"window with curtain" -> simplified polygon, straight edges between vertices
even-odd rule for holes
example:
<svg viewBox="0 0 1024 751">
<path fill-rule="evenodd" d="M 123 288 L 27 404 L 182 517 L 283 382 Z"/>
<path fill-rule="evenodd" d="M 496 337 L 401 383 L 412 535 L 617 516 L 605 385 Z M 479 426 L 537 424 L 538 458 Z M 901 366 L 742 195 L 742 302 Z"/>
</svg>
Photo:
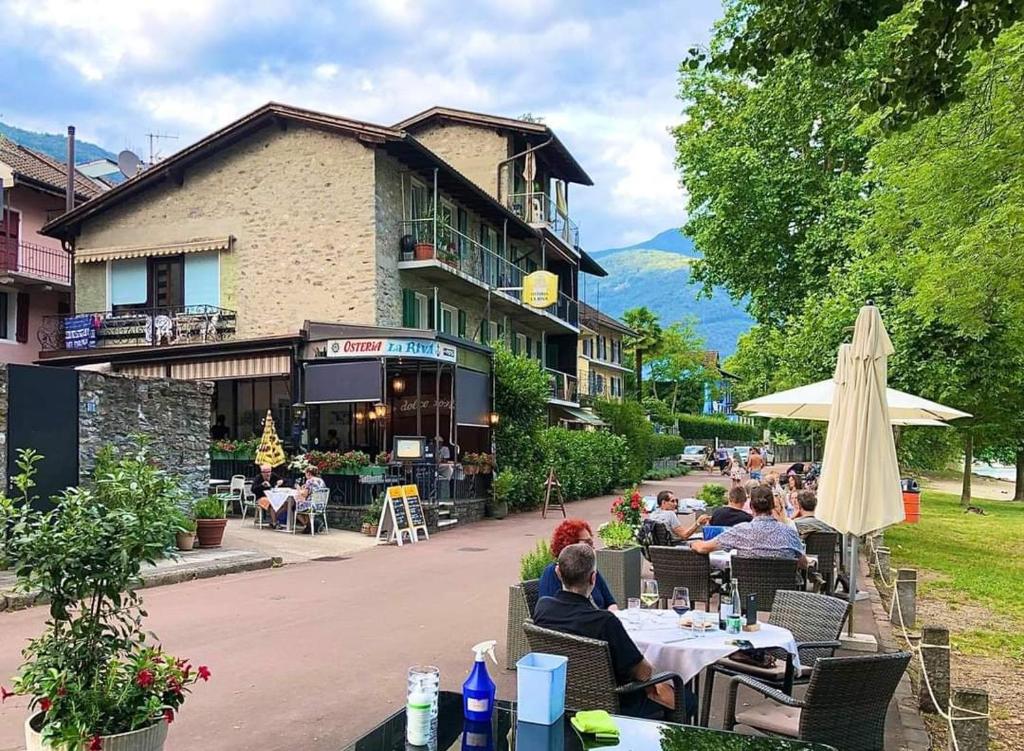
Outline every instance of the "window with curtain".
<svg viewBox="0 0 1024 751">
<path fill-rule="evenodd" d="M 195 306 L 206 305 L 216 307 L 220 307 L 220 290 L 219 257 L 218 251 L 185 254 L 184 261 L 184 305 L 189 306 Z"/>
</svg>

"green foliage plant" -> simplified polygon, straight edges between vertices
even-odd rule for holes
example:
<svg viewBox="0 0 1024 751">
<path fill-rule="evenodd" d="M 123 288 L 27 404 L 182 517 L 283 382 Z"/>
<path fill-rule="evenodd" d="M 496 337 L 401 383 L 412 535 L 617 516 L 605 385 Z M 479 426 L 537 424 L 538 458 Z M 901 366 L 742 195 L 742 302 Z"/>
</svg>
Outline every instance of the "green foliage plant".
<svg viewBox="0 0 1024 751">
<path fill-rule="evenodd" d="M 361 521 L 365 524 L 375 525 L 379 522 L 382 509 L 383 509 L 383 497 L 378 497 L 369 505 L 364 513 Z"/>
<path fill-rule="evenodd" d="M 520 581 L 527 581 L 539 579 L 547 566 L 555 560 L 551 552 L 549 544 L 546 540 L 539 540 L 534 548 L 523 555 L 520 561 Z"/>
<path fill-rule="evenodd" d="M 539 502 L 542 486 L 548 470 L 538 444 L 538 436 L 547 424 L 547 404 L 551 391 L 549 375 L 542 370 L 536 360 L 515 354 L 502 343 L 496 343 L 494 354 L 495 408 L 499 416 L 499 422 L 495 430 L 496 457 L 503 471 L 510 469 L 516 472 L 516 487 L 514 499 L 509 502 L 513 508 Z"/>
<path fill-rule="evenodd" d="M 611 521 L 601 525 L 598 530 L 598 535 L 606 548 L 617 550 L 627 549 L 637 545 L 634 535 L 634 528 L 625 522 L 615 521 Z"/>
<path fill-rule="evenodd" d="M 194 506 L 193 511 L 196 519 L 201 520 L 209 520 L 222 519 L 226 517 L 224 500 L 216 496 L 209 496 L 196 502 Z"/>
<path fill-rule="evenodd" d="M 621 402 L 606 400 L 598 400 L 593 407 L 601 419 L 607 423 L 609 431 L 623 438 L 625 442 L 625 465 L 623 471 L 623 479 L 626 484 L 631 484 L 639 481 L 649 467 L 654 430 L 641 405 L 635 401 L 627 399 Z"/>
<path fill-rule="evenodd" d="M 33 506 L 35 481 L 41 456 L 32 450 L 19 450 L 14 486 L 18 492 L 17 502 L 3 504 L 2 524 L 9 533 L 8 544 L 20 591 L 37 592 L 50 604 L 43 634 L 31 640 L 22 652 L 24 661 L 13 683 L 14 693 L 28 697 L 30 708 L 41 713 L 34 726 L 49 746 L 66 751 L 102 748 L 101 736 L 130 732 L 157 722 L 171 722 L 196 681 L 210 678 L 209 669 L 166 654 L 143 625 L 145 613 L 137 591 L 142 563 L 152 563 L 165 552 L 167 527 L 175 521 L 160 498 L 151 497 L 152 481 L 132 459 L 149 466 L 144 447 L 137 446 L 132 457 L 109 458 L 92 487 L 66 489 L 56 500 L 56 508 L 44 512 Z"/>
<path fill-rule="evenodd" d="M 695 497 L 705 502 L 708 508 L 711 508 L 725 505 L 727 493 L 727 489 L 723 486 L 715 483 L 706 483 L 700 488 Z"/>
</svg>

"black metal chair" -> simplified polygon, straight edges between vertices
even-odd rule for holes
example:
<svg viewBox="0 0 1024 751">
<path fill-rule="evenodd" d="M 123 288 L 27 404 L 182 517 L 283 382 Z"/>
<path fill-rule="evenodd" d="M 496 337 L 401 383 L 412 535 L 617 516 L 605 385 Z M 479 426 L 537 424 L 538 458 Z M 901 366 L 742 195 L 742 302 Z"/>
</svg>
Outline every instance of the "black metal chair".
<svg viewBox="0 0 1024 751">
<path fill-rule="evenodd" d="M 796 642 L 801 668 L 795 671 L 790 652 L 783 649 L 767 650 L 775 659 L 774 665 L 767 667 L 758 666 L 729 657 L 722 658 L 706 668 L 701 714 L 701 725 L 708 726 L 715 674 L 720 673 L 728 676 L 749 675 L 790 695 L 794 685 L 808 682 L 814 666 L 820 658 L 833 656 L 834 650 L 840 647 L 839 637 L 849 612 L 849 603 L 829 596 L 797 591 L 778 591 L 768 620 L 769 624 L 790 630 Z"/>
<path fill-rule="evenodd" d="M 763 733 L 830 745 L 839 751 L 878 751 L 884 748 L 884 734 L 886 713 L 895 690 L 911 658 L 907 651 L 887 654 L 850 657 L 831 657 L 818 660 L 811 675 L 805 697 L 796 699 L 749 676 L 737 675 L 731 679 L 723 729 L 731 731 L 739 724 Z M 738 688 L 744 685 L 767 698 L 737 713 Z"/>
<path fill-rule="evenodd" d="M 685 724 L 695 719 L 687 714 L 685 706 L 685 684 L 680 675 L 668 672 L 657 673 L 646 681 L 636 681 L 618 686 L 614 673 L 609 646 L 607 642 L 574 635 L 539 627 L 528 621 L 523 626 L 531 651 L 564 656 L 568 658 L 566 680 L 565 706 L 577 710 L 602 709 L 613 714 L 621 714 L 621 700 L 624 695 L 643 690 L 650 686 L 672 681 L 675 692 L 675 708 L 667 711 L 669 721 Z"/>
<path fill-rule="evenodd" d="M 805 540 L 807 554 L 816 555 L 818 559 L 817 572 L 823 579 L 826 593 L 832 593 L 835 577 L 838 545 L 841 538 L 838 533 L 822 532 L 811 532 Z"/>
<path fill-rule="evenodd" d="M 670 598 L 673 588 L 683 586 L 688 588 L 692 604 L 703 600 L 709 612 L 711 597 L 713 590 L 709 556 L 697 553 L 687 548 L 652 545 L 649 549 L 650 560 L 662 599 Z"/>
<path fill-rule="evenodd" d="M 738 582 L 742 603 L 751 594 L 756 595 L 758 611 L 768 611 L 772 610 L 776 592 L 780 590 L 796 590 L 802 588 L 796 560 L 790 559 L 742 557 L 734 554 L 731 558 L 731 579 Z"/>
</svg>

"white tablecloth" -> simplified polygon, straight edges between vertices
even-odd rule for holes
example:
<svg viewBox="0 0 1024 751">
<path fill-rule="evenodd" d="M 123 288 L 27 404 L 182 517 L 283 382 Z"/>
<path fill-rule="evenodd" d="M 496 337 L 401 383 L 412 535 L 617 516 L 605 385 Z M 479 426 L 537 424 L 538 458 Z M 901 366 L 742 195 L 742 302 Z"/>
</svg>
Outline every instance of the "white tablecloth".
<svg viewBox="0 0 1024 751">
<path fill-rule="evenodd" d="M 703 668 L 736 651 L 736 647 L 725 642 L 737 639 L 748 639 L 755 648 L 780 647 L 794 655 L 794 667 L 799 670 L 799 661 L 795 639 L 789 630 L 763 623 L 756 632 L 742 632 L 737 635 L 728 634 L 716 629 L 699 636 L 690 638 L 690 630 L 679 626 L 679 616 L 672 610 L 641 610 L 637 625 L 633 625 L 626 611 L 618 611 L 617 615 L 622 619 L 628 633 L 645 657 L 653 666 L 656 672 L 667 671 L 679 674 L 684 680 L 689 681 L 700 673 Z"/>
<path fill-rule="evenodd" d="M 289 498 L 293 498 L 296 494 L 296 490 L 289 488 L 275 488 L 267 491 L 266 495 L 274 511 L 277 512 L 285 503 Z"/>
<path fill-rule="evenodd" d="M 710 564 L 712 569 L 720 571 L 731 569 L 731 556 L 735 555 L 735 551 L 726 551 L 718 550 L 713 551 L 708 554 Z M 818 563 L 818 555 L 806 555 L 810 567 L 816 567 Z"/>
</svg>

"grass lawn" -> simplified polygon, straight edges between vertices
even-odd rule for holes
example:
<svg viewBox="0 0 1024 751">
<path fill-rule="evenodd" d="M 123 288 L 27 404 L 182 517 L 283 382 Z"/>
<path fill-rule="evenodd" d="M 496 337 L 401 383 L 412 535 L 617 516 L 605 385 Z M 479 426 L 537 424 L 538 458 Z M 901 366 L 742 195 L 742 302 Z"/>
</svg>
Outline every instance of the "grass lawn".
<svg viewBox="0 0 1024 751">
<path fill-rule="evenodd" d="M 951 628 L 955 648 L 961 652 L 1024 660 L 1024 631 L 1019 627 L 1024 620 L 1024 503 L 986 500 L 975 502 L 989 513 L 985 516 L 963 513 L 958 496 L 926 491 L 922 495 L 922 519 L 918 525 L 901 524 L 886 531 L 886 543 L 892 552 L 893 565 L 914 568 L 919 571 L 919 595 L 944 600 L 954 612 L 966 605 L 981 605 L 991 613 L 983 625 L 976 616 Z M 924 575 L 924 571 L 931 572 L 937 576 Z"/>
</svg>

